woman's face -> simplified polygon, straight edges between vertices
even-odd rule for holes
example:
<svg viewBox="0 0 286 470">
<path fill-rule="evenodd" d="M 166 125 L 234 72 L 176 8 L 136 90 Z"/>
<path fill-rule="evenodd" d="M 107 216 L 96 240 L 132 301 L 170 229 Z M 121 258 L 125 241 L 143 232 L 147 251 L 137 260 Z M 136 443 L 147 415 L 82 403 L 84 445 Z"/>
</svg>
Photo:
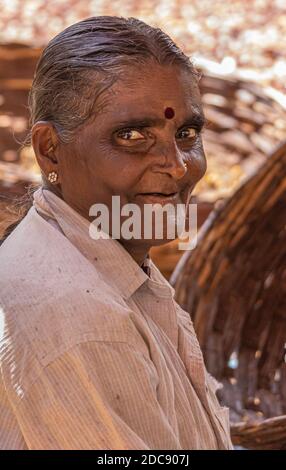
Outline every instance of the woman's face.
<svg viewBox="0 0 286 470">
<path fill-rule="evenodd" d="M 61 193 L 64 200 L 86 218 L 92 221 L 95 217 L 89 216 L 90 207 L 96 203 L 104 204 L 112 211 L 112 196 L 120 196 L 120 204 L 134 203 L 142 207 L 146 203 L 173 204 L 181 203 L 188 204 L 192 190 L 206 172 L 206 162 L 200 132 L 204 122 L 199 90 L 196 81 L 189 72 L 177 66 L 161 66 L 150 62 L 144 67 L 125 68 L 125 73 L 117 82 L 100 96 L 97 105 L 101 110 L 94 120 L 81 128 L 74 143 L 61 146 L 57 170 L 59 174 Z M 123 244 L 138 243 L 147 243 L 151 246 L 164 243 L 169 240 L 163 239 L 155 241 L 154 237 L 151 241 L 138 240 L 122 241 Z M 149 193 L 176 194 L 170 198 Z M 166 112 L 166 108 L 173 108 L 171 112 Z"/>
</svg>

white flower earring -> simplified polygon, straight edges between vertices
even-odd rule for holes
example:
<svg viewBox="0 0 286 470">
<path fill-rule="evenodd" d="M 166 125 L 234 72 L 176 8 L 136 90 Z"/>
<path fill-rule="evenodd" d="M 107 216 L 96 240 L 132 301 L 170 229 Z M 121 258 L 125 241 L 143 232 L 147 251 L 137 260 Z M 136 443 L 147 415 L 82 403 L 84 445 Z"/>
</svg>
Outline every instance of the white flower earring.
<svg viewBox="0 0 286 470">
<path fill-rule="evenodd" d="M 57 182 L 58 176 L 57 172 L 53 171 L 51 173 L 50 171 L 48 175 L 48 179 L 51 183 L 55 183 Z"/>
</svg>

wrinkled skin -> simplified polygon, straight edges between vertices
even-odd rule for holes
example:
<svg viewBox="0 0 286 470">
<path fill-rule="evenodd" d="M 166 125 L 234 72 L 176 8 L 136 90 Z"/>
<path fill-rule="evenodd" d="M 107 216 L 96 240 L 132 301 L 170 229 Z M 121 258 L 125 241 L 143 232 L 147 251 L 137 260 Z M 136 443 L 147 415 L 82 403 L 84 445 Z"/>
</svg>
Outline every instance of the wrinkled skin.
<svg viewBox="0 0 286 470">
<path fill-rule="evenodd" d="M 101 110 L 94 118 L 79 129 L 74 142 L 69 144 L 61 144 L 51 123 L 42 121 L 35 124 L 32 130 L 32 141 L 36 157 L 43 174 L 47 176 L 50 171 L 56 171 L 59 176 L 57 183 L 53 185 L 44 178 L 44 185 L 63 199 L 73 208 L 90 221 L 95 219 L 89 215 L 89 208 L 95 203 L 104 203 L 111 209 L 111 198 L 115 195 L 120 196 L 121 205 L 128 203 L 142 204 L 153 202 L 152 196 L 138 195 L 142 193 L 176 193 L 171 202 L 189 204 L 191 194 L 195 186 L 206 172 L 206 161 L 200 133 L 203 122 L 203 115 L 197 81 L 190 72 L 176 65 L 164 66 L 150 62 L 143 68 L 128 67 L 120 79 L 106 91 L 101 94 L 97 104 Z M 164 229 L 164 238 L 160 240 L 150 239 L 119 240 L 139 265 L 152 246 L 168 242 Z M 140 123 L 139 127 L 130 123 L 132 119 L 141 120 L 146 118 L 155 118 L 154 122 Z M 172 107 L 176 115 L 171 119 L 167 119 L 164 114 L 167 107 Z M 56 147 L 53 152 L 47 152 L 52 143 Z M 161 205 L 167 201 L 161 198 Z"/>
</svg>

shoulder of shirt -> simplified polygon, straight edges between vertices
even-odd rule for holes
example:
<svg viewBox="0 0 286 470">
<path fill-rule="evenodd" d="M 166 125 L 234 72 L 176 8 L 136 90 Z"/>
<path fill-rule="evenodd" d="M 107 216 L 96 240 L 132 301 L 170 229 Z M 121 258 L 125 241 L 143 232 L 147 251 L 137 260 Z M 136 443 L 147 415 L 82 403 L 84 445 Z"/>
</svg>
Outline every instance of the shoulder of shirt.
<svg viewBox="0 0 286 470">
<path fill-rule="evenodd" d="M 0 293 L 3 318 L 3 333 L 0 342 L 6 346 L 0 350 L 4 353 L 12 354 L 11 348 L 23 354 L 33 351 L 42 366 L 46 365 L 55 357 L 74 345 L 91 341 L 120 342 L 131 344 L 136 344 L 138 333 L 131 319 L 133 312 L 121 296 L 102 279 L 93 265 L 66 239 L 53 227 L 46 222 L 39 228 L 34 217 L 22 221 L 3 244 L 0 251 Z M 60 247 L 57 243 L 61 237 Z M 5 348 L 9 346 L 9 353 Z"/>
</svg>

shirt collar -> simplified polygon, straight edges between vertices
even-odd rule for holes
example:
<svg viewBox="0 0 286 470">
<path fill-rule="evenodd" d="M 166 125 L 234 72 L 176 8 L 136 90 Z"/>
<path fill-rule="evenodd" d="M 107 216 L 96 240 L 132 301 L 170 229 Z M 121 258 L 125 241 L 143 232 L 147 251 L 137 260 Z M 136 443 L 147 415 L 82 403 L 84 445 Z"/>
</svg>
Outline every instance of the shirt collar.
<svg viewBox="0 0 286 470">
<path fill-rule="evenodd" d="M 47 189 L 40 187 L 34 193 L 33 205 L 38 211 L 55 220 L 63 233 L 96 268 L 110 285 L 116 288 L 125 299 L 129 298 L 143 284 L 147 281 L 154 287 L 162 288 L 174 295 L 174 290 L 164 278 L 152 261 L 149 254 L 141 266 L 149 268 L 150 278 L 146 273 L 135 261 L 126 249 L 120 244 L 118 240 L 113 239 L 104 233 L 105 238 L 94 239 L 89 236 L 90 221 L 83 217 L 63 200 Z"/>
</svg>

